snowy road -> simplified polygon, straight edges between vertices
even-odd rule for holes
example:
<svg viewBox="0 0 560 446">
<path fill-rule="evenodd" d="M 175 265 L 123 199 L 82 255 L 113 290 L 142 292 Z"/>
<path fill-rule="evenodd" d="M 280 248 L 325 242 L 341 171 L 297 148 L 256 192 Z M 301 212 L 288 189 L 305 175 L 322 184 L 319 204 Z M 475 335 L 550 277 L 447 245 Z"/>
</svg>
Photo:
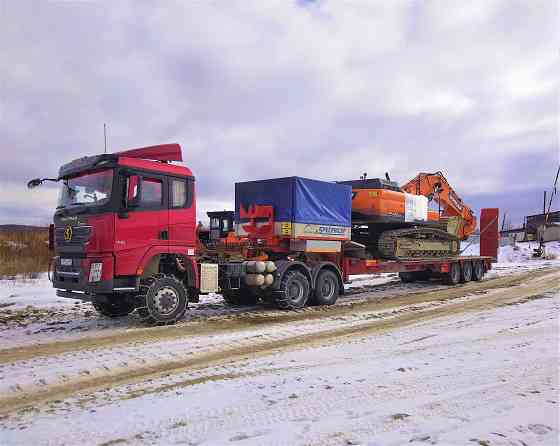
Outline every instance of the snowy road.
<svg viewBox="0 0 560 446">
<path fill-rule="evenodd" d="M 549 267 L 451 288 L 435 283 L 404 290 L 389 279 L 383 290 L 372 293 L 366 291 L 333 308 L 312 308 L 296 314 L 259 309 L 246 314 L 228 313 L 190 320 L 175 327 L 145 328 L 112 327 L 93 336 L 67 334 L 31 342 L 25 337 L 14 336 L 0 352 L 0 444 L 284 444 L 514 444 L 554 444 L 558 432 L 558 322 L 560 271 Z"/>
</svg>

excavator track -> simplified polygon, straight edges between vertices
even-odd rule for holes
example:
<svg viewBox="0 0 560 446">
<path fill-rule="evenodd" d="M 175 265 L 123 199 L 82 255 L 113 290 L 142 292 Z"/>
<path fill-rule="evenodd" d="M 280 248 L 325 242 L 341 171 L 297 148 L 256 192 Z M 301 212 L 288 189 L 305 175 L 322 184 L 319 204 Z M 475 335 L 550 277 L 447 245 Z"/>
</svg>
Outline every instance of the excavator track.
<svg viewBox="0 0 560 446">
<path fill-rule="evenodd" d="M 414 227 L 384 231 L 380 234 L 377 245 L 378 250 L 382 257 L 389 259 L 402 260 L 411 260 L 421 258 L 439 258 L 459 255 L 460 243 L 457 237 L 445 231 L 436 228 Z"/>
</svg>

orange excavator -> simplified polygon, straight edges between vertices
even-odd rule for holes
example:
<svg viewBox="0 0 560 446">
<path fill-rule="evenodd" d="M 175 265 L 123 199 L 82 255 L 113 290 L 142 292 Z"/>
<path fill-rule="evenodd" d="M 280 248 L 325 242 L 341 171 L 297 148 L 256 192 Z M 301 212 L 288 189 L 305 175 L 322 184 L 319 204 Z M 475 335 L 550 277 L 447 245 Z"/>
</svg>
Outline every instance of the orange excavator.
<svg viewBox="0 0 560 446">
<path fill-rule="evenodd" d="M 352 186 L 352 240 L 365 245 L 370 254 L 390 259 L 406 259 L 455 256 L 459 254 L 461 240 L 465 239 L 476 230 L 477 222 L 472 211 L 455 192 L 441 172 L 421 173 L 400 188 L 396 182 L 391 181 L 387 173 L 385 179 L 367 179 L 366 173 L 358 180 L 340 182 Z M 438 204 L 439 210 L 428 210 L 428 204 L 432 201 Z"/>
</svg>

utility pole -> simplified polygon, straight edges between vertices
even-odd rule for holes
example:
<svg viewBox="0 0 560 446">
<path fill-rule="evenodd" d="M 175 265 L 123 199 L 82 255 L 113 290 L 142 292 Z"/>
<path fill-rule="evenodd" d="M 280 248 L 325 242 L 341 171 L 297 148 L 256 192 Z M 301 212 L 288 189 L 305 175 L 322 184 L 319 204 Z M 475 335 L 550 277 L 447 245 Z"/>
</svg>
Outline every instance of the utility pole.
<svg viewBox="0 0 560 446">
<path fill-rule="evenodd" d="M 106 129 L 106 125 L 104 122 L 104 152 L 106 155 L 107 151 L 107 138 Z"/>
</svg>

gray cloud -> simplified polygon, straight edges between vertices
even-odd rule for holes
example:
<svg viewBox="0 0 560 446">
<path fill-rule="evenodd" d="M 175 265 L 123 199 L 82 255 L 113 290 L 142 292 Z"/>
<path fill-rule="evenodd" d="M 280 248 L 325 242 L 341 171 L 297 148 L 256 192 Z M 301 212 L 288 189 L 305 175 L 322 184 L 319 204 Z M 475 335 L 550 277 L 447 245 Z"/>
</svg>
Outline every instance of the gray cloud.
<svg viewBox="0 0 560 446">
<path fill-rule="evenodd" d="M 103 150 L 103 122 L 108 122 L 111 150 L 175 141 L 182 143 L 185 161 L 196 173 L 200 209 L 230 207 L 234 181 L 295 174 L 324 179 L 348 179 L 367 171 L 370 177 L 388 172 L 401 183 L 423 170 L 443 170 L 461 194 L 480 201 L 506 193 L 527 193 L 549 187 L 553 176 L 543 167 L 558 165 L 557 115 L 558 65 L 556 32 L 557 12 L 553 2 L 485 0 L 469 2 L 364 2 L 356 0 L 318 1 L 242 1 L 223 2 L 194 0 L 167 4 L 128 2 L 106 3 L 94 1 L 3 2 L 0 7 L 0 137 L 3 162 L 0 166 L 0 211 L 1 221 L 28 222 L 46 218 L 52 211 L 55 189 L 29 193 L 22 186 L 29 177 L 54 174 L 61 162 Z M 528 168 L 535 159 L 546 160 L 546 165 Z M 529 204 L 520 201 L 518 210 L 521 214 Z"/>
</svg>

